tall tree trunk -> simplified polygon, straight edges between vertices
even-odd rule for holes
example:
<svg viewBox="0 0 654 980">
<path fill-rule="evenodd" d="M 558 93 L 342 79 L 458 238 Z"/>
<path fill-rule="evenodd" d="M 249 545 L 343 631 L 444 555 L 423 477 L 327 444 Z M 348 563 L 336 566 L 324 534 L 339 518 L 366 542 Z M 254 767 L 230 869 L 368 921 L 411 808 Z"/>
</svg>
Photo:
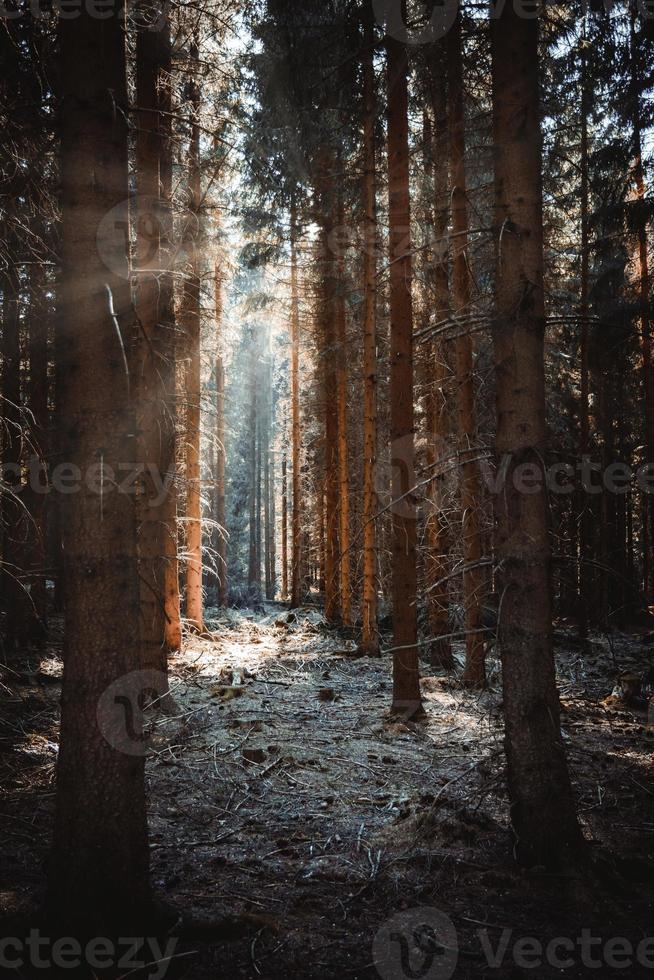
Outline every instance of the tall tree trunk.
<svg viewBox="0 0 654 980">
<path fill-rule="evenodd" d="M 258 500 L 257 485 L 257 417 L 258 413 L 257 398 L 258 375 L 257 370 L 257 350 L 256 335 L 252 332 L 250 352 L 250 415 L 249 428 L 250 442 L 249 451 L 250 455 L 249 462 L 250 473 L 249 477 L 249 548 L 248 571 L 248 584 L 251 594 L 257 588 L 259 576 L 257 549 L 257 504 Z"/>
<path fill-rule="evenodd" d="M 484 644 L 481 628 L 481 593 L 483 581 L 480 565 L 482 554 L 479 514 L 481 503 L 481 491 L 478 466 L 473 457 L 477 449 L 474 397 L 474 375 L 472 341 L 470 335 L 462 328 L 455 342 L 458 431 L 460 471 L 460 495 L 463 555 L 465 564 L 463 576 L 463 594 L 466 636 L 466 658 L 463 680 L 468 686 L 483 687 L 485 683 Z M 451 200 L 453 240 L 452 275 L 452 303 L 454 316 L 464 318 L 469 314 L 471 305 L 469 262 L 467 251 L 468 214 L 465 163 L 465 124 L 462 55 L 461 17 L 460 10 L 446 40 L 447 48 L 451 175 L 452 187 Z"/>
<path fill-rule="evenodd" d="M 62 303 L 63 402 L 62 425 L 64 459 L 81 472 L 78 492 L 64 498 L 65 590 L 66 606 L 60 748 L 57 773 L 57 811 L 48 886 L 48 906 L 51 916 L 67 929 L 109 936 L 125 928 L 132 933 L 150 909 L 149 864 L 144 789 L 144 754 L 140 700 L 153 681 L 139 671 L 139 599 L 136 528 L 133 501 L 126 493 L 106 490 L 108 475 L 135 461 L 135 421 L 125 349 L 132 320 L 124 236 L 110 237 L 99 254 L 97 235 L 102 218 L 128 199 L 128 142 L 124 15 L 117 4 L 108 18 L 98 19 L 85 12 L 60 22 L 61 59 Z"/>
<path fill-rule="evenodd" d="M 419 683 L 417 636 L 416 503 L 413 491 L 414 483 L 413 329 L 411 285 L 412 279 L 409 189 L 407 54 L 405 45 L 392 37 L 387 37 L 389 232 L 390 285 L 390 420 L 393 516 L 392 552 L 393 656 L 393 692 L 392 711 L 410 717 L 423 713 Z"/>
<path fill-rule="evenodd" d="M 215 520 L 218 526 L 215 535 L 215 545 L 218 581 L 218 605 L 223 608 L 227 603 L 227 550 L 226 527 L 225 476 L 226 448 L 225 413 L 225 372 L 223 350 L 222 323 L 222 283 L 220 269 L 216 265 L 215 274 L 216 353 L 215 369 L 216 389 L 216 434 L 215 481 Z"/>
<path fill-rule="evenodd" d="M 545 440 L 543 241 L 538 65 L 538 23 L 520 16 L 507 4 L 499 18 L 491 23 L 496 226 L 498 241 L 495 318 L 493 332 L 497 398 L 496 457 L 510 459 L 502 490 L 495 495 L 497 529 L 496 555 L 503 573 L 498 635 L 502 663 L 505 734 L 511 816 L 517 859 L 526 864 L 552 864 L 570 855 L 581 843 L 560 729 L 560 712 L 552 652 L 551 561 L 544 468 Z M 526 462 L 539 473 L 538 492 L 519 493 L 514 478 L 516 467 Z"/>
<path fill-rule="evenodd" d="M 333 253 L 332 242 L 335 188 L 334 157 L 331 152 L 322 151 L 319 167 L 319 186 L 320 258 L 319 315 L 321 323 L 321 356 L 323 367 L 324 452 L 325 510 L 325 615 L 328 622 L 333 622 L 341 617 L 341 605 L 339 563 L 339 533 L 338 434 L 338 416 L 336 348 L 335 328 L 337 279 L 335 258 Z"/>
<path fill-rule="evenodd" d="M 286 601 L 288 594 L 288 492 L 287 469 L 287 460 L 286 449 L 284 449 L 282 458 L 281 471 L 281 543 L 282 551 L 281 556 L 282 574 L 281 597 L 282 601 Z"/>
<path fill-rule="evenodd" d="M 199 111 L 200 107 L 200 94 L 197 79 L 193 76 L 190 82 L 191 137 L 189 151 L 189 174 L 190 218 L 186 237 L 189 268 L 184 282 L 183 313 L 187 350 L 186 387 L 187 409 L 186 456 L 186 521 L 187 543 L 186 587 L 186 615 L 190 625 L 196 631 L 203 632 L 201 478 L 200 450 L 201 442 L 201 327 L 199 259 L 196 238 L 201 196 Z M 191 44 L 191 61 L 196 68 L 199 56 L 197 42 Z"/>
<path fill-rule="evenodd" d="M 177 407 L 176 390 L 178 338 L 175 320 L 174 281 L 171 273 L 167 270 L 160 278 L 159 318 L 164 338 L 160 368 L 165 406 L 165 424 L 161 434 L 162 474 L 166 482 L 166 489 L 160 510 L 163 529 L 165 644 L 168 652 L 178 651 L 182 643 L 179 577 L 177 508 L 178 504 L 177 461 Z M 161 131 L 160 160 L 161 226 L 160 244 L 164 268 L 169 269 L 175 245 L 172 206 L 173 148 L 172 135 L 171 48 L 170 28 L 167 19 L 162 30 L 162 69 L 159 82 L 160 127 Z"/>
<path fill-rule="evenodd" d="M 262 415 L 261 400 L 257 398 L 256 427 L 255 487 L 255 571 L 257 590 L 261 599 L 261 572 L 262 550 Z M 257 378 L 257 387 L 260 383 L 260 378 Z M 260 368 L 260 363 L 256 366 Z"/>
<path fill-rule="evenodd" d="M 301 435 L 300 420 L 299 381 L 299 336 L 300 332 L 297 263 L 297 215 L 294 201 L 291 206 L 290 225 L 291 251 L 291 425 L 292 447 L 292 505 L 291 528 L 291 607 L 296 608 L 300 603 L 300 569 L 301 559 L 300 550 L 301 540 L 300 463 Z"/>
<path fill-rule="evenodd" d="M 341 612 L 343 624 L 347 626 L 351 625 L 350 548 L 350 504 L 347 416 L 348 381 L 347 364 L 345 251 L 342 244 L 343 226 L 344 219 L 342 193 L 339 186 L 336 195 L 336 220 L 337 230 L 333 240 L 336 251 L 336 292 L 335 299 L 336 353 L 338 444 L 339 522 L 339 557 Z M 340 172 L 341 166 L 341 157 L 339 153 L 338 159 Z"/>
<path fill-rule="evenodd" d="M 377 464 L 377 339 L 376 335 L 377 271 L 376 147 L 375 142 L 376 100 L 373 56 L 374 40 L 374 20 L 371 0 L 365 0 L 363 10 L 363 166 L 362 199 L 364 223 L 363 289 L 364 300 L 363 317 L 364 441 L 363 562 L 362 632 L 361 645 L 362 652 L 374 656 L 379 655 L 376 524 L 375 515 L 378 508 L 375 481 L 375 471 Z"/>
<path fill-rule="evenodd" d="M 426 525 L 428 597 L 427 603 L 430 643 L 427 655 L 432 666 L 453 669 L 454 663 L 449 635 L 448 587 L 446 579 L 449 567 L 450 535 L 448 520 L 445 514 L 445 475 L 438 472 L 439 461 L 447 451 L 450 423 L 449 403 L 451 394 L 450 371 L 446 342 L 433 341 L 430 345 L 429 362 L 433 367 L 433 378 L 427 394 L 428 454 L 427 464 L 434 467 L 428 497 L 431 510 Z M 430 90 L 435 130 L 432 151 L 432 165 L 434 173 L 434 241 L 433 305 L 438 323 L 450 315 L 450 304 L 447 236 L 449 213 L 449 136 L 447 122 L 446 74 L 444 45 L 440 43 L 435 50 L 430 77 Z"/>
<path fill-rule="evenodd" d="M 266 599 L 274 599 L 273 588 L 272 549 L 273 532 L 272 525 L 271 496 L 271 401 L 272 396 L 270 364 L 271 360 L 270 337 L 268 339 L 266 357 L 263 367 L 265 380 L 264 390 L 265 394 L 262 422 L 263 434 L 261 454 L 262 459 L 263 481 L 264 539 L 264 557 L 265 589 Z"/>
</svg>

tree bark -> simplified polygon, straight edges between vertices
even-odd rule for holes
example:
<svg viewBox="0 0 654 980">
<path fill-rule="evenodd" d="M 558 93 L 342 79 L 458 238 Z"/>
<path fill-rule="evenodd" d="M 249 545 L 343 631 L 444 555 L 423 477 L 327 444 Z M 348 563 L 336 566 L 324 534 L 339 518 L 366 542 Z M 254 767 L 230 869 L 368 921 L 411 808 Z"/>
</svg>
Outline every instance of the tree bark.
<svg viewBox="0 0 654 980">
<path fill-rule="evenodd" d="M 290 225 L 291 251 L 291 408 L 292 430 L 292 503 L 291 528 L 291 607 L 295 608 L 300 605 L 301 527 L 300 470 L 301 433 L 300 422 L 299 378 L 299 340 L 300 334 L 298 280 L 297 271 L 297 216 L 294 201 L 291 206 Z"/>
<path fill-rule="evenodd" d="M 225 413 L 225 372 L 223 350 L 222 323 L 222 283 L 220 269 L 216 265 L 215 274 L 216 353 L 215 369 L 216 391 L 216 445 L 215 468 L 215 520 L 218 526 L 214 537 L 215 542 L 218 582 L 218 605 L 223 608 L 227 603 L 227 549 L 226 526 L 225 475 L 226 449 Z"/>
<path fill-rule="evenodd" d="M 392 711 L 410 718 L 423 713 L 419 683 L 417 636 L 416 502 L 413 490 L 415 483 L 414 450 L 413 362 L 411 278 L 412 274 L 409 189 L 407 54 L 405 45 L 389 35 L 387 41 L 389 229 L 390 292 L 390 420 L 393 516 L 392 549 L 393 658 L 393 690 Z"/>
<path fill-rule="evenodd" d="M 449 622 L 447 577 L 450 564 L 449 555 L 451 545 L 449 525 L 445 510 L 445 474 L 438 474 L 438 463 L 448 450 L 450 427 L 451 373 L 446 342 L 432 341 L 429 345 L 428 359 L 433 368 L 433 376 L 427 393 L 428 465 L 434 468 L 428 495 L 429 512 L 426 526 L 427 562 L 427 607 L 430 641 L 427 657 L 433 666 L 448 669 L 454 666 L 451 644 L 447 636 L 450 632 Z M 434 199 L 433 213 L 434 235 L 433 257 L 435 264 L 432 286 L 436 320 L 440 322 L 451 314 L 450 304 L 447 236 L 449 217 L 449 137 L 447 121 L 447 83 L 444 44 L 439 44 L 435 50 L 430 75 L 430 91 L 435 130 L 433 143 L 430 148 L 433 173 Z"/>
<path fill-rule="evenodd" d="M 182 643 L 179 576 L 178 543 L 177 420 L 177 404 L 176 391 L 178 340 L 175 318 L 174 287 L 173 277 L 169 270 L 175 248 L 172 209 L 173 146 L 172 141 L 171 45 L 170 29 L 167 20 L 161 37 L 164 48 L 158 94 L 160 107 L 161 144 L 160 148 L 161 228 L 160 246 L 165 270 L 161 278 L 161 293 L 159 301 L 159 315 L 164 341 L 160 368 L 165 406 L 165 426 L 162 433 L 162 469 L 167 489 L 160 509 L 163 532 L 165 643 L 168 652 L 178 651 Z"/>
<path fill-rule="evenodd" d="M 350 503 L 347 416 L 348 383 L 347 364 L 346 308 L 345 297 L 346 284 L 345 273 L 345 255 L 342 241 L 344 216 L 341 188 L 336 191 L 336 232 L 333 243 L 336 253 L 335 259 L 336 269 L 336 294 L 334 299 L 336 335 L 336 378 L 338 441 L 339 528 L 339 565 L 340 579 L 341 613 L 343 624 L 347 626 L 351 625 L 350 546 Z M 341 170 L 341 158 L 339 153 L 338 162 Z"/>
<path fill-rule="evenodd" d="M 374 20 L 371 0 L 364 0 L 363 16 L 363 166 L 362 199 L 364 218 L 363 292 L 364 298 L 363 321 L 364 441 L 363 561 L 362 634 L 361 651 L 372 656 L 379 655 L 376 528 L 375 517 L 378 507 L 375 483 L 375 471 L 377 464 L 377 339 L 376 335 L 377 269 L 376 144 L 375 136 L 376 106 L 373 54 L 374 40 Z"/>
<path fill-rule="evenodd" d="M 503 576 L 497 635 L 502 662 L 505 735 L 512 826 L 517 859 L 526 864 L 554 864 L 571 856 L 581 843 L 560 729 L 560 712 L 552 652 L 551 561 L 544 468 L 545 438 L 543 239 L 538 63 L 538 23 L 518 16 L 511 5 L 506 5 L 501 16 L 491 23 L 496 227 L 498 239 L 495 317 L 493 331 L 497 400 L 497 460 L 508 457 L 509 465 L 501 491 L 494 496 L 497 526 L 496 553 Z M 519 493 L 514 480 L 516 467 L 527 462 L 538 472 L 537 492 Z"/>
<path fill-rule="evenodd" d="M 288 597 L 288 495 L 287 462 L 286 449 L 284 449 L 281 466 L 281 546 L 282 550 L 281 557 L 282 574 L 281 597 L 282 601 L 286 601 Z"/>
<path fill-rule="evenodd" d="M 203 632 L 201 476 L 200 454 L 201 438 L 201 327 L 199 259 L 196 240 L 201 196 L 200 157 L 200 132 L 199 123 L 200 95 L 198 81 L 193 77 L 190 82 L 191 136 L 189 151 L 189 220 L 186 237 L 188 264 L 187 274 L 184 282 L 183 315 L 187 348 L 186 385 L 187 411 L 186 454 L 186 521 L 187 543 L 186 587 L 186 614 L 190 627 L 199 632 Z M 197 42 L 191 44 L 191 60 L 197 64 L 198 60 Z"/>
<path fill-rule="evenodd" d="M 482 551 L 479 516 L 481 493 L 478 465 L 471 457 L 475 455 L 477 438 L 474 399 L 474 374 L 472 340 L 464 328 L 455 342 L 455 349 L 460 478 L 460 498 L 464 565 L 463 582 L 463 600 L 465 612 L 466 658 L 463 680 L 468 686 L 483 687 L 485 683 L 485 650 L 481 625 L 481 593 L 483 582 L 480 566 Z M 465 164 L 465 124 L 462 55 L 461 16 L 460 10 L 446 40 L 447 50 L 451 175 L 451 197 L 453 244 L 452 271 L 452 304 L 454 317 L 464 317 L 470 313 L 471 303 L 467 232 L 468 228 L 467 194 Z"/>
<path fill-rule="evenodd" d="M 336 264 L 332 244 L 335 186 L 333 153 L 323 149 L 318 165 L 318 187 L 320 235 L 319 276 L 320 280 L 318 302 L 321 333 L 321 354 L 323 381 L 324 447 L 325 519 L 325 615 L 328 622 L 336 622 L 341 616 L 339 549 L 338 419 L 336 345 L 335 323 L 336 315 L 335 305 L 337 285 Z"/>
<path fill-rule="evenodd" d="M 139 700 L 145 689 L 140 671 L 137 547 L 134 505 L 128 494 L 107 489 L 107 476 L 135 463 L 135 417 L 126 355 L 128 329 L 132 324 L 125 238 L 111 236 L 99 253 L 97 237 L 101 219 L 128 198 L 127 117 L 124 17 L 116 4 L 109 18 L 97 19 L 84 12 L 74 19 L 60 21 L 61 62 L 62 302 L 61 321 L 64 386 L 62 412 L 63 458 L 80 472 L 79 491 L 64 498 L 65 588 L 66 602 L 60 748 L 57 772 L 57 806 L 47 903 L 50 916 L 72 934 L 111 935 L 124 928 L 132 933 L 150 912 L 149 865 L 144 788 L 144 751 Z"/>
</svg>

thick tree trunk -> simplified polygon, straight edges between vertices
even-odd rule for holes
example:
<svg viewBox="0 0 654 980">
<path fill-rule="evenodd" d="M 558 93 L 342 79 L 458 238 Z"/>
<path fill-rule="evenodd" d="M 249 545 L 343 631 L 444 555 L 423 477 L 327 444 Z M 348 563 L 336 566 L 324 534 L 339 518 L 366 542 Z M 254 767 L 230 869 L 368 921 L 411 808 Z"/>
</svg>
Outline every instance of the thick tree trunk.
<svg viewBox="0 0 654 980">
<path fill-rule="evenodd" d="M 376 529 L 375 516 L 378 508 L 375 481 L 375 471 L 377 464 L 377 339 L 376 335 L 377 269 L 376 149 L 375 140 L 376 101 L 373 56 L 374 38 L 372 0 L 365 0 L 363 20 L 363 165 L 362 200 L 364 219 L 363 291 L 364 300 L 363 317 L 364 432 L 363 569 L 362 626 L 361 649 L 365 654 L 379 656 Z"/>
<path fill-rule="evenodd" d="M 62 302 L 61 320 L 63 365 L 62 457 L 80 472 L 78 492 L 64 497 L 65 587 L 66 610 L 60 747 L 57 775 L 57 810 L 48 888 L 48 906 L 51 917 L 74 935 L 82 931 L 92 935 L 133 934 L 149 911 L 148 852 L 144 788 L 144 744 L 142 739 L 140 700 L 153 681 L 139 672 L 139 597 L 134 503 L 128 494 L 109 489 L 110 476 L 135 463 L 135 421 L 126 355 L 128 329 L 133 325 L 124 237 L 110 234 L 98 248 L 98 229 L 103 217 L 128 199 L 127 108 L 124 19 L 116 8 L 103 20 L 86 14 L 60 21 L 61 58 Z"/>
<path fill-rule="evenodd" d="M 189 153 L 189 168 L 190 218 L 186 236 L 188 268 L 184 283 L 183 316 L 187 349 L 186 384 L 187 409 L 186 454 L 186 532 L 187 548 L 186 583 L 186 616 L 192 629 L 203 632 L 201 470 L 200 457 L 201 435 L 201 327 L 199 259 L 196 240 L 197 227 L 193 218 L 198 221 L 201 195 L 200 172 L 200 132 L 198 119 L 200 103 L 199 85 L 194 77 L 190 82 L 191 90 L 190 99 L 192 120 Z M 198 59 L 197 44 L 193 43 L 191 57 L 195 63 Z"/>
<path fill-rule="evenodd" d="M 409 717 L 419 715 L 422 711 L 419 681 L 417 635 L 416 502 L 413 490 L 414 483 L 413 329 L 411 283 L 412 277 L 409 187 L 407 48 L 393 37 L 387 37 L 389 228 L 390 292 L 390 420 L 393 516 L 392 555 L 393 645 L 393 692 L 392 711 Z"/>
<path fill-rule="evenodd" d="M 482 554 L 479 514 L 481 506 L 481 490 L 478 465 L 474 458 L 477 440 L 474 399 L 474 375 L 472 341 L 470 335 L 463 328 L 455 342 L 458 431 L 460 476 L 460 498 L 462 529 L 462 544 L 465 567 L 463 578 L 463 594 L 466 636 L 466 659 L 463 680 L 468 686 L 483 687 L 485 683 L 485 650 L 481 625 L 481 595 L 483 580 L 480 565 Z M 454 317 L 464 318 L 469 314 L 471 304 L 469 262 L 467 251 L 468 214 L 465 163 L 465 125 L 462 56 L 461 18 L 460 11 L 447 37 L 448 88 L 451 173 L 452 190 L 451 195 L 453 242 L 452 273 L 452 304 Z"/>
<path fill-rule="evenodd" d="M 300 605 L 300 572 L 301 558 L 300 549 L 301 541 L 300 458 L 301 440 L 299 386 L 299 337 L 300 333 L 298 280 L 297 271 L 297 218 L 295 206 L 292 203 L 290 220 L 291 254 L 291 420 L 292 452 L 292 505 L 291 528 L 291 607 L 294 608 Z"/>
<path fill-rule="evenodd" d="M 501 593 L 498 637 L 502 663 L 505 734 L 511 815 L 517 858 L 525 864 L 551 864 L 569 857 L 581 843 L 560 729 L 560 710 L 553 663 L 550 584 L 551 560 L 544 475 L 545 437 L 543 242 L 538 65 L 538 23 L 518 16 L 509 4 L 491 26 L 496 222 L 498 249 L 495 319 L 493 333 L 497 396 L 497 460 L 507 455 L 510 461 L 503 487 L 495 497 L 497 529 L 496 553 L 501 569 Z M 539 475 L 527 494 L 516 489 L 516 468 L 525 462 Z"/>
</svg>

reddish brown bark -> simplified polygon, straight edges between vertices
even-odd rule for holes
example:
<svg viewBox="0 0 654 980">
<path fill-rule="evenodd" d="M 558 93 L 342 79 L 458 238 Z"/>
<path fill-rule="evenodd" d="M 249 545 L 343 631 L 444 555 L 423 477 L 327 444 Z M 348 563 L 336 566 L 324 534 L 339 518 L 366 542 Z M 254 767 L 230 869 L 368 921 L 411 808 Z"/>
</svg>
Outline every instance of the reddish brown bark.
<svg viewBox="0 0 654 980">
<path fill-rule="evenodd" d="M 413 325 L 411 286 L 412 275 L 409 188 L 407 48 L 393 37 L 387 37 L 389 228 L 390 294 L 390 419 L 393 515 L 392 550 L 393 659 L 393 694 L 392 711 L 410 717 L 422 713 L 418 664 L 416 596 L 417 592 L 416 537 L 417 508 L 413 488 L 414 484 Z"/>
<path fill-rule="evenodd" d="M 373 55 L 374 35 L 372 6 L 370 0 L 365 0 L 363 21 L 363 165 L 362 200 L 364 216 L 363 290 L 364 298 L 363 324 L 364 426 L 364 442 L 363 563 L 362 629 L 361 650 L 370 655 L 379 655 L 377 577 L 377 555 L 375 515 L 378 508 L 375 481 L 375 468 L 377 464 L 377 340 L 376 336 L 377 266 L 376 154 L 375 133 L 376 106 Z"/>
<path fill-rule="evenodd" d="M 560 708 L 556 686 L 552 646 L 551 559 L 544 474 L 545 434 L 543 240 L 538 62 L 538 23 L 518 16 L 508 4 L 499 18 L 492 22 L 493 127 L 495 160 L 495 199 L 498 246 L 495 317 L 493 331 L 497 400 L 496 457 L 511 460 L 502 489 L 494 498 L 497 524 L 496 555 L 502 571 L 498 639 L 502 663 L 505 734 L 512 827 L 517 858 L 525 864 L 551 864 L 568 858 L 581 844 L 560 728 Z M 540 474 L 536 492 L 519 493 L 513 478 L 517 465 L 529 462 Z"/>
</svg>

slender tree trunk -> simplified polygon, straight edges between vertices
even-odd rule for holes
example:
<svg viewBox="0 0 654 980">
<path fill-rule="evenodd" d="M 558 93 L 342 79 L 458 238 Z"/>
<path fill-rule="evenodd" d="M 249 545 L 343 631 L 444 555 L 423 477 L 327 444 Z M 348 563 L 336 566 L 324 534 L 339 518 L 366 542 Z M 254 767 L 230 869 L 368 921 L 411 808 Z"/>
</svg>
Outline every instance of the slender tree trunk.
<svg viewBox="0 0 654 980">
<path fill-rule="evenodd" d="M 274 381 L 272 336 L 270 332 L 269 337 L 268 388 L 269 398 L 268 411 L 269 415 L 268 438 L 268 468 L 269 472 L 268 487 L 268 511 L 270 523 L 268 541 L 270 592 L 269 598 L 274 601 L 276 594 L 276 486 L 275 461 L 275 402 L 273 385 Z"/>
<path fill-rule="evenodd" d="M 172 275 L 167 270 L 160 278 L 159 319 L 162 327 L 163 347 L 160 368 L 165 407 L 161 449 L 162 473 L 166 482 L 166 488 L 160 511 L 163 533 L 165 643 L 168 653 L 179 650 L 182 642 L 179 577 L 177 508 L 178 504 L 177 460 L 177 407 L 176 390 L 178 338 L 175 319 L 174 282 Z M 162 251 L 162 268 L 169 269 L 175 244 L 172 211 L 173 148 L 172 139 L 171 47 L 170 30 L 167 20 L 162 29 L 162 68 L 158 92 L 160 111 L 161 144 L 160 149 L 161 224 L 160 247 Z"/>
<path fill-rule="evenodd" d="M 498 639 L 502 663 L 505 734 L 511 816 L 517 859 L 526 864 L 552 864 L 567 858 L 581 843 L 560 729 L 560 708 L 556 686 L 552 646 L 551 561 L 544 471 L 545 437 L 543 241 L 538 65 L 538 23 L 518 16 L 511 5 L 506 5 L 500 17 L 491 23 L 496 224 L 498 239 L 495 319 L 493 333 L 497 399 L 497 460 L 507 454 L 510 462 L 501 491 L 495 497 L 497 529 L 496 550 L 502 574 Z M 526 462 L 539 473 L 538 492 L 519 493 L 514 480 L 515 468 Z"/>
<path fill-rule="evenodd" d="M 428 593 L 427 603 L 430 643 L 427 657 L 433 666 L 452 670 L 454 663 L 450 640 L 445 638 L 449 634 L 448 587 L 446 579 L 449 569 L 450 533 L 445 508 L 445 474 L 438 474 L 438 462 L 448 451 L 450 422 L 449 403 L 451 395 L 450 372 L 446 343 L 435 341 L 429 345 L 429 362 L 433 367 L 433 376 L 427 396 L 428 454 L 427 464 L 434 467 L 428 498 L 431 509 L 426 526 L 427 552 L 426 556 Z M 450 315 L 450 305 L 447 236 L 450 194 L 449 187 L 449 139 L 447 116 L 445 53 L 443 45 L 439 44 L 436 50 L 430 79 L 431 99 L 435 129 L 435 143 L 432 148 L 432 165 L 434 173 L 434 244 L 433 305 L 438 323 Z"/>
<path fill-rule="evenodd" d="M 376 103 L 373 56 L 374 38 L 372 0 L 365 0 L 363 20 L 363 165 L 362 200 L 364 219 L 363 291 L 364 298 L 363 321 L 364 429 L 364 442 L 363 561 L 362 635 L 361 651 L 374 657 L 379 655 L 376 524 L 375 515 L 378 508 L 375 481 L 375 471 L 377 464 L 377 339 L 376 335 L 377 269 L 376 149 L 375 140 Z"/>
<path fill-rule="evenodd" d="M 390 36 L 387 40 L 389 227 L 390 289 L 390 419 L 393 515 L 392 558 L 393 636 L 393 692 L 392 711 L 411 717 L 423 713 L 419 683 L 417 633 L 417 609 L 416 532 L 417 510 L 413 487 L 415 483 L 414 449 L 413 363 L 411 278 L 412 274 L 409 191 L 407 56 L 406 46 Z"/>
<path fill-rule="evenodd" d="M 222 323 L 222 284 L 220 270 L 216 265 L 215 274 L 216 349 L 215 373 L 216 385 L 216 446 L 215 469 L 215 520 L 218 525 L 215 536 L 215 545 L 218 581 L 218 605 L 223 608 L 227 603 L 227 550 L 226 527 L 225 474 L 226 450 L 225 412 L 225 372 L 223 352 Z"/>
<path fill-rule="evenodd" d="M 258 579 L 257 568 L 257 425 L 257 349 L 256 338 L 253 334 L 251 341 L 250 356 L 250 422 L 249 426 L 250 438 L 250 457 L 249 461 L 250 469 L 249 520 L 249 544 L 248 583 L 249 589 L 253 593 L 257 586 Z"/>
<path fill-rule="evenodd" d="M 259 600 L 262 592 L 261 583 L 262 541 L 262 419 L 261 400 L 257 398 L 256 426 L 255 489 L 255 580 Z M 257 385 L 259 386 L 261 378 L 257 377 Z"/>
<path fill-rule="evenodd" d="M 318 560 L 319 570 L 318 574 L 319 584 L 319 594 L 324 595 L 326 591 L 326 540 L 325 517 L 325 496 L 323 488 L 320 487 L 316 496 L 317 502 L 319 538 L 318 545 Z"/>
<path fill-rule="evenodd" d="M 337 232 L 335 236 L 337 282 L 335 299 L 336 353 L 338 444 L 339 522 L 339 556 L 341 611 L 343 624 L 347 626 L 351 625 L 350 559 L 350 502 L 347 417 L 348 380 L 347 363 L 346 309 L 345 296 L 346 283 L 345 274 L 345 254 L 341 241 L 344 220 L 341 188 L 336 192 L 336 218 Z M 339 153 L 339 170 L 341 169 L 341 158 Z"/>
<path fill-rule="evenodd" d="M 281 505 L 282 509 L 281 518 L 281 542 L 282 552 L 281 556 L 282 574 L 281 599 L 285 602 L 288 597 L 288 492 L 287 469 L 287 460 L 286 449 L 284 449 L 281 467 Z"/>
<path fill-rule="evenodd" d="M 468 686 L 483 687 L 485 683 L 484 644 L 481 628 L 481 594 L 483 578 L 479 564 L 482 556 L 479 514 L 481 503 L 481 491 L 478 466 L 474 458 L 477 439 L 474 400 L 474 377 L 472 339 L 465 330 L 460 330 L 455 346 L 458 429 L 460 461 L 460 494 L 463 554 L 465 565 L 463 581 L 466 639 L 466 659 L 463 680 Z M 471 300 L 467 234 L 468 228 L 467 196 L 465 162 L 465 125 L 462 56 L 461 11 L 447 36 L 448 86 L 452 193 L 451 198 L 453 240 L 452 277 L 452 304 L 455 317 L 464 317 L 470 313 Z"/>
<path fill-rule="evenodd" d="M 201 435 L 201 325 L 199 259 L 196 240 L 197 226 L 189 224 L 186 236 L 189 266 L 184 283 L 183 314 L 187 346 L 186 391 L 187 405 L 186 460 L 186 482 L 187 488 L 186 507 L 187 557 L 186 576 L 186 615 L 190 625 L 196 631 L 203 632 L 202 553 L 201 475 L 200 453 Z M 197 80 L 193 77 L 190 83 L 190 99 L 192 120 L 189 153 L 189 169 L 190 215 L 198 219 L 201 195 L 200 160 L 200 136 L 199 121 L 200 95 Z M 191 46 L 191 60 L 197 65 L 198 49 L 195 41 Z"/>
<path fill-rule="evenodd" d="M 338 438 L 338 411 L 335 321 L 336 317 L 335 301 L 337 288 L 336 266 L 332 245 L 335 185 L 334 172 L 334 156 L 325 151 L 321 156 L 319 179 L 320 221 L 320 294 L 318 299 L 321 324 L 321 335 L 323 371 L 323 405 L 325 428 L 324 474 L 325 486 L 325 616 L 328 622 L 334 622 L 341 617 L 340 577 L 339 570 L 339 527 Z"/>
<path fill-rule="evenodd" d="M 300 571 L 301 557 L 300 553 L 301 535 L 300 466 L 301 433 L 300 424 L 299 379 L 299 337 L 300 333 L 297 264 L 297 216 L 294 202 L 291 207 L 290 225 L 291 247 L 291 410 L 292 442 L 292 505 L 291 528 L 291 607 L 296 608 L 300 603 Z"/>
<path fill-rule="evenodd" d="M 265 383 L 265 394 L 264 411 L 262 420 L 263 436 L 261 453 L 263 474 L 263 503 L 265 532 L 264 537 L 264 556 L 265 592 L 267 600 L 273 599 L 272 540 L 273 540 L 272 525 L 271 496 L 271 442 L 270 438 L 271 428 L 271 383 L 270 366 L 271 352 L 269 342 L 264 365 Z"/>
<path fill-rule="evenodd" d="M 126 493 L 106 490 L 107 475 L 135 462 L 135 420 L 126 354 L 128 330 L 132 323 L 125 238 L 109 235 L 98 248 L 98 230 L 103 217 L 128 199 L 128 141 L 124 17 L 116 6 L 108 18 L 97 19 L 86 13 L 60 22 L 61 59 L 62 303 L 63 402 L 62 425 L 64 459 L 81 472 L 78 492 L 64 498 L 65 586 L 66 610 L 60 747 L 57 772 L 57 810 L 48 888 L 49 915 L 72 934 L 111 935 L 125 928 L 131 936 L 150 909 L 141 698 L 154 681 L 139 671 L 139 596 L 134 502 Z"/>
</svg>

